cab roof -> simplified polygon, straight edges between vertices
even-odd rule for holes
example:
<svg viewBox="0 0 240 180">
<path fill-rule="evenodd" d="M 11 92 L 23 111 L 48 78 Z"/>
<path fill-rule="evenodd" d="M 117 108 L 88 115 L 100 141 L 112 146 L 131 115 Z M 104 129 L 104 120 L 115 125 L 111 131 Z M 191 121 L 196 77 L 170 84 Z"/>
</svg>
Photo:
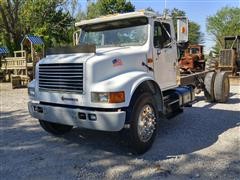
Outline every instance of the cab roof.
<svg viewBox="0 0 240 180">
<path fill-rule="evenodd" d="M 113 14 L 99 17 L 99 18 L 92 19 L 88 20 L 84 20 L 76 23 L 75 24 L 76 27 L 80 27 L 86 25 L 100 23 L 109 21 L 113 21 L 118 20 L 131 18 L 142 17 L 157 17 L 157 14 L 153 12 L 149 11 L 142 10 L 140 11 L 133 12 L 121 14 Z"/>
<path fill-rule="evenodd" d="M 236 35 L 238 36 L 225 36 L 224 39 L 227 40 L 231 40 L 240 39 L 240 35 Z"/>
</svg>

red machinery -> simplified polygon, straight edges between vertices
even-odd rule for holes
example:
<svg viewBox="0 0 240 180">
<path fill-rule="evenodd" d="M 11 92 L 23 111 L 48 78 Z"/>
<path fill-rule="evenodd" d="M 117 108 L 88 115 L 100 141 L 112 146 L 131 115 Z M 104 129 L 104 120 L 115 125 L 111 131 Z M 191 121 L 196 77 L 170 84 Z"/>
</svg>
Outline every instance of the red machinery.
<svg viewBox="0 0 240 180">
<path fill-rule="evenodd" d="M 201 45 L 189 45 L 189 46 L 184 52 L 184 56 L 180 59 L 179 64 L 180 68 L 182 71 L 183 72 L 191 71 L 192 72 L 197 72 L 204 71 L 205 69 L 205 63 L 203 51 L 203 46 Z"/>
</svg>

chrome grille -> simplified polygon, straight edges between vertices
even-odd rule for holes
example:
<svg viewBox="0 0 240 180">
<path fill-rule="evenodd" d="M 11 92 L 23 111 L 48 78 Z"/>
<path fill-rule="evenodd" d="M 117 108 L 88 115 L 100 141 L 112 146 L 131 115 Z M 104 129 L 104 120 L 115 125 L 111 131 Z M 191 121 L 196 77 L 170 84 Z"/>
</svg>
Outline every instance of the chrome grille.
<svg viewBox="0 0 240 180">
<path fill-rule="evenodd" d="M 74 92 L 83 93 L 83 63 L 60 63 L 56 64 L 40 64 L 39 67 L 39 89 L 42 90 L 65 91 L 63 92 Z"/>
</svg>

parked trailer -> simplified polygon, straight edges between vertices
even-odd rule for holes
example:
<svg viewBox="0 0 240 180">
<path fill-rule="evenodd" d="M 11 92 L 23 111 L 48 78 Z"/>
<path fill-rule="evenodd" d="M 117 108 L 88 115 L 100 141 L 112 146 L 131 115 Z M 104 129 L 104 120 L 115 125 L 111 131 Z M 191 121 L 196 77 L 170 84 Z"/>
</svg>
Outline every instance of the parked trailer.
<svg viewBox="0 0 240 180">
<path fill-rule="evenodd" d="M 172 18 L 159 16 L 153 12 L 143 11 L 114 15 L 78 22 L 75 26 L 80 29 L 74 35 L 76 47 L 52 49 L 48 55 L 36 65 L 36 77 L 29 85 L 29 96 L 30 100 L 28 106 L 30 114 L 39 121 L 43 129 L 54 135 L 61 135 L 68 132 L 74 127 L 79 127 L 104 131 L 120 131 L 126 128 L 128 137 L 127 139 L 135 152 L 140 154 L 145 152 L 152 146 L 158 127 L 159 121 L 164 118 L 168 118 L 182 112 L 184 107 L 195 101 L 195 89 L 203 89 L 207 100 L 211 101 L 226 102 L 229 94 L 228 76 L 221 72 L 210 71 L 187 75 L 183 77 L 179 76 L 177 43 L 188 42 L 188 23 L 186 18 L 178 19 L 178 41 L 176 41 L 175 32 Z"/>
</svg>

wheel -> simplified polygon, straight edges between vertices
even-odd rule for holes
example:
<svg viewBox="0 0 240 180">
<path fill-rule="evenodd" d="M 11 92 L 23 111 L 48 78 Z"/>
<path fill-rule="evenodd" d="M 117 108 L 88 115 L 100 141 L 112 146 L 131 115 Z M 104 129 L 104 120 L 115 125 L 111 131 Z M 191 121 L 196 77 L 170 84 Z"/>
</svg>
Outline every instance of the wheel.
<svg viewBox="0 0 240 180">
<path fill-rule="evenodd" d="M 131 143 L 132 149 L 133 147 L 135 153 L 140 154 L 144 153 L 151 147 L 157 132 L 158 116 L 159 118 L 158 113 L 153 97 L 150 93 L 144 93 L 139 96 L 133 104 L 133 106 L 129 112 L 130 114 L 126 116 L 130 119 L 127 120 L 130 122 L 129 136 L 130 136 Z"/>
<path fill-rule="evenodd" d="M 208 59 L 205 64 L 205 70 L 213 70 L 217 69 L 218 64 L 217 59 L 213 58 L 212 59 Z"/>
<path fill-rule="evenodd" d="M 210 102 L 214 102 L 215 101 L 214 90 L 214 82 L 216 74 L 216 72 L 209 72 L 205 75 L 204 82 L 205 87 L 204 89 L 204 93 L 206 101 Z"/>
<path fill-rule="evenodd" d="M 72 131 L 70 130 L 74 127 L 73 126 L 65 125 L 56 123 L 48 122 L 43 120 L 39 120 L 39 122 L 42 128 L 46 131 L 54 135 L 62 135 L 70 131 Z"/>
<path fill-rule="evenodd" d="M 218 72 L 216 75 L 216 77 L 214 83 L 214 92 L 215 100 L 218 102 L 223 103 L 227 102 L 228 98 L 229 100 L 230 87 L 228 74 L 225 72 Z"/>
</svg>

